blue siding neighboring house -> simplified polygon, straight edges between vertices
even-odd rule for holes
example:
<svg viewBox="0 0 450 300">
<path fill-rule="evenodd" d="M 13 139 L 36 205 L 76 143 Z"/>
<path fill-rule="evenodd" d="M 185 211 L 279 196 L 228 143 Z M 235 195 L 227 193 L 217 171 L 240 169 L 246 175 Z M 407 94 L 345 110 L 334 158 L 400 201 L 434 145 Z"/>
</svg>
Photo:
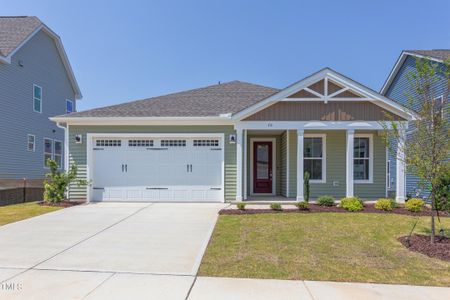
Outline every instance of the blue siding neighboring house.
<svg viewBox="0 0 450 300">
<path fill-rule="evenodd" d="M 59 37 L 36 17 L 0 17 L 0 135 L 1 139 L 0 148 L 0 187 L 1 181 L 22 179 L 42 179 L 48 171 L 44 164 L 46 158 L 50 158 L 60 161 L 62 169 L 64 165 L 64 130 L 56 126 L 49 118 L 76 109 L 76 100 L 81 98 L 81 94 Z"/>
<path fill-rule="evenodd" d="M 406 50 L 402 52 L 400 56 L 381 90 L 382 94 L 398 102 L 403 105 L 408 106 L 408 95 L 415 96 L 414 92 L 410 87 L 410 83 L 408 79 L 408 74 L 416 71 L 416 58 L 422 58 L 427 59 L 438 65 L 438 70 L 444 66 L 443 61 L 450 57 L 450 49 L 443 49 L 439 50 Z M 407 195 L 422 197 L 427 197 L 429 192 L 418 187 L 419 179 L 412 175 L 407 173 L 405 187 Z M 388 190 L 390 194 L 394 194 L 396 187 L 396 159 L 394 155 L 389 155 L 388 165 L 389 171 L 389 181 Z M 443 96 L 447 83 L 443 73 L 437 73 L 438 80 L 432 88 L 435 97 Z M 410 126 L 409 131 L 413 129 Z M 412 108 L 417 110 L 417 107 Z"/>
</svg>

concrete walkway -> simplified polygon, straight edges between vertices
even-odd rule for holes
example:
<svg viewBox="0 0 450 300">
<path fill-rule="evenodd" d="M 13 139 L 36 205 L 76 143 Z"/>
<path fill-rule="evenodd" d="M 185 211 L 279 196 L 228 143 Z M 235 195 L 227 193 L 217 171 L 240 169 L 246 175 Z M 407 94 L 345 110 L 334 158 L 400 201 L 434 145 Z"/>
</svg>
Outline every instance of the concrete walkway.
<svg viewBox="0 0 450 300">
<path fill-rule="evenodd" d="M 73 207 L 0 227 L 0 299 L 209 299 L 367 299 L 450 299 L 450 288 L 445 288 L 324 282 L 223 278 L 196 277 L 200 262 L 217 218 L 217 212 L 224 204 L 124 204 L 104 203 Z"/>
</svg>

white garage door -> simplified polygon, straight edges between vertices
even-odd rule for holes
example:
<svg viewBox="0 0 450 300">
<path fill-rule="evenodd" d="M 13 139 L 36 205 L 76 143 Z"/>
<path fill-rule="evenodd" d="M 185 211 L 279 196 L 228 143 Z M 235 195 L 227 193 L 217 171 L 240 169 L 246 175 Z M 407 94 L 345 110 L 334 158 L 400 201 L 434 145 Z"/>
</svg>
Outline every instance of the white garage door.
<svg viewBox="0 0 450 300">
<path fill-rule="evenodd" d="M 139 137 L 125 138 L 97 137 L 92 140 L 92 163 L 91 172 L 92 184 L 91 197 L 93 201 L 140 201 L 149 202 L 154 201 L 171 202 L 200 202 L 223 201 L 223 143 L 222 139 L 217 137 Z"/>
</svg>

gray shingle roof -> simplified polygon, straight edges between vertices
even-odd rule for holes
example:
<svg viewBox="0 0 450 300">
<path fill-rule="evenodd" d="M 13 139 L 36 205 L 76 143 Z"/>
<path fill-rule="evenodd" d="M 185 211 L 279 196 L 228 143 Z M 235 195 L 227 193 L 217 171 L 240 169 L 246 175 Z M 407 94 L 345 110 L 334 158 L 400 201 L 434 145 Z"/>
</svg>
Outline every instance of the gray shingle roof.
<svg viewBox="0 0 450 300">
<path fill-rule="evenodd" d="M 445 60 L 450 58 L 450 49 L 436 49 L 434 50 L 405 50 L 405 52 L 408 52 L 430 57 L 441 60 Z"/>
<path fill-rule="evenodd" d="M 36 17 L 30 17 L 22 16 L 20 17 L 0 17 L 0 55 L 7 56 L 18 46 L 32 33 L 43 23 Z"/>
<path fill-rule="evenodd" d="M 234 114 L 254 104 L 279 91 L 278 89 L 263 86 L 239 81 L 233 81 L 225 83 L 218 84 L 196 89 L 156 97 L 110 106 L 72 113 L 63 117 L 211 117 L 229 113 Z"/>
</svg>

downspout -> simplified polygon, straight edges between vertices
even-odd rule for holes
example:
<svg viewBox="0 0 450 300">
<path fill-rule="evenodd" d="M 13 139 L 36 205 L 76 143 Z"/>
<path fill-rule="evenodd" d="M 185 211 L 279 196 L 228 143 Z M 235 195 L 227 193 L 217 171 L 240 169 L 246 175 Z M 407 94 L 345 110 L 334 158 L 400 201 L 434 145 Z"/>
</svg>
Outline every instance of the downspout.
<svg viewBox="0 0 450 300">
<path fill-rule="evenodd" d="M 61 123 L 57 122 L 56 125 L 59 129 L 60 128 L 64 130 L 64 170 L 67 172 L 69 169 L 69 147 L 68 148 L 69 140 L 69 126 L 66 122 L 66 126 L 61 125 Z"/>
</svg>

